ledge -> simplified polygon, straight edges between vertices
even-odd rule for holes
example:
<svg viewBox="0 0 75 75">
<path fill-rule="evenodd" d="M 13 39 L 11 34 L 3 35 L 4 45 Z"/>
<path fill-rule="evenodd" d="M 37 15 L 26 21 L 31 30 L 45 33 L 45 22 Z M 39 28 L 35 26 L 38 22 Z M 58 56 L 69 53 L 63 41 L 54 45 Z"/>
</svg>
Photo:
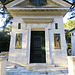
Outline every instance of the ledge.
<svg viewBox="0 0 75 75">
<path fill-rule="evenodd" d="M 15 7 L 11 7 L 10 9 L 10 7 L 6 9 L 11 10 L 69 10 L 69 8 L 27 8 Z"/>
<path fill-rule="evenodd" d="M 7 60 L 7 57 L 5 56 L 0 56 L 0 61 Z"/>
<path fill-rule="evenodd" d="M 75 56 L 68 56 L 67 58 L 73 61 L 75 61 Z"/>
</svg>

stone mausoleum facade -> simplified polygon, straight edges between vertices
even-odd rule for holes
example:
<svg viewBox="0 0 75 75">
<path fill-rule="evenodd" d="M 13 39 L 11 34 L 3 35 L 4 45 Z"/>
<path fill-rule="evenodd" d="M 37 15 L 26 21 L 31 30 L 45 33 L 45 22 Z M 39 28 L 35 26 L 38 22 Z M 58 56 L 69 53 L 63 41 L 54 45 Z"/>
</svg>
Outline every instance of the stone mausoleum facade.
<svg viewBox="0 0 75 75">
<path fill-rule="evenodd" d="M 21 66 L 38 65 L 52 65 L 63 66 L 67 66 L 67 54 L 66 45 L 65 36 L 63 20 L 63 16 L 68 10 L 70 6 L 70 5 L 62 0 L 14 0 L 14 1 L 6 5 L 7 8 L 10 13 L 13 17 L 13 22 L 11 36 L 10 49 L 9 54 L 9 58 L 8 60 L 13 63 L 23 65 Z"/>
</svg>

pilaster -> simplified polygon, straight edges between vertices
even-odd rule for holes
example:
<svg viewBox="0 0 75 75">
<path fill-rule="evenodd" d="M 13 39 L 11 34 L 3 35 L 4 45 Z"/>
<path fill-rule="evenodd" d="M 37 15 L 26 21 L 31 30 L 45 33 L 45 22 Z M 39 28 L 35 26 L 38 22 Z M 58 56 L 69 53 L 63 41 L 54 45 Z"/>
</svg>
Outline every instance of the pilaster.
<svg viewBox="0 0 75 75">
<path fill-rule="evenodd" d="M 30 46 L 31 34 L 31 28 L 28 28 L 28 30 L 27 35 L 28 33 L 27 40 L 27 64 L 31 63 L 30 62 Z"/>
<path fill-rule="evenodd" d="M 46 44 L 45 42 L 46 46 L 46 62 L 47 64 L 51 64 L 50 51 L 50 47 L 49 42 L 50 44 L 49 39 L 49 32 L 48 28 L 45 28 L 45 40 Z"/>
</svg>

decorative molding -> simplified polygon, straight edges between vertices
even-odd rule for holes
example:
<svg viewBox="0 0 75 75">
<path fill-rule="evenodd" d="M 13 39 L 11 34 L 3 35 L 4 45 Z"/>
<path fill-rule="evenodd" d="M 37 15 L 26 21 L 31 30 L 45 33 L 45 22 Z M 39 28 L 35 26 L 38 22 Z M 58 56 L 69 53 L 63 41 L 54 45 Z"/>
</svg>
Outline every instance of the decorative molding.
<svg viewBox="0 0 75 75">
<path fill-rule="evenodd" d="M 14 16 L 21 15 L 19 16 L 25 15 L 23 16 L 27 15 L 25 16 L 36 15 L 36 16 L 39 15 L 44 15 L 42 16 L 47 15 L 65 15 L 63 14 L 69 10 L 69 8 L 17 8 L 19 7 L 15 8 L 14 7 L 12 8 L 7 8 L 11 15 Z"/>
<path fill-rule="evenodd" d="M 30 24 L 28 23 L 26 28 L 25 29 L 26 31 L 29 27 L 30 28 L 34 29 L 33 28 L 39 29 L 37 28 L 46 28 L 50 29 L 51 27 L 50 28 L 51 24 L 49 27 L 49 23 L 47 24 L 43 24 L 35 23 L 37 24 L 34 23 Z"/>
<path fill-rule="evenodd" d="M 53 22 L 54 19 L 52 18 L 22 18 L 23 20 L 23 22 L 28 23 L 49 23 Z"/>
<path fill-rule="evenodd" d="M 28 28 L 43 28 L 48 27 L 48 25 L 44 25 L 36 24 L 31 24 L 33 25 L 28 25 Z"/>
<path fill-rule="evenodd" d="M 22 8 L 18 7 L 20 8 L 16 7 L 17 8 L 13 7 L 11 8 L 6 8 L 9 10 L 68 10 L 70 8 Z"/>
</svg>

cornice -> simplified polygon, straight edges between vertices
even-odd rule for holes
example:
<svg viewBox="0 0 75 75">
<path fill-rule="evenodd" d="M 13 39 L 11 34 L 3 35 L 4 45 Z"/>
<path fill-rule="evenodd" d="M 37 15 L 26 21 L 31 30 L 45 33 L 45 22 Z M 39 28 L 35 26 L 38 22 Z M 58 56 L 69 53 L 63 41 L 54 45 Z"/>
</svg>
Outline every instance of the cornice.
<svg viewBox="0 0 75 75">
<path fill-rule="evenodd" d="M 20 8 L 16 7 L 18 8 L 13 7 L 11 8 L 6 8 L 9 10 L 68 10 L 70 8 Z"/>
</svg>

